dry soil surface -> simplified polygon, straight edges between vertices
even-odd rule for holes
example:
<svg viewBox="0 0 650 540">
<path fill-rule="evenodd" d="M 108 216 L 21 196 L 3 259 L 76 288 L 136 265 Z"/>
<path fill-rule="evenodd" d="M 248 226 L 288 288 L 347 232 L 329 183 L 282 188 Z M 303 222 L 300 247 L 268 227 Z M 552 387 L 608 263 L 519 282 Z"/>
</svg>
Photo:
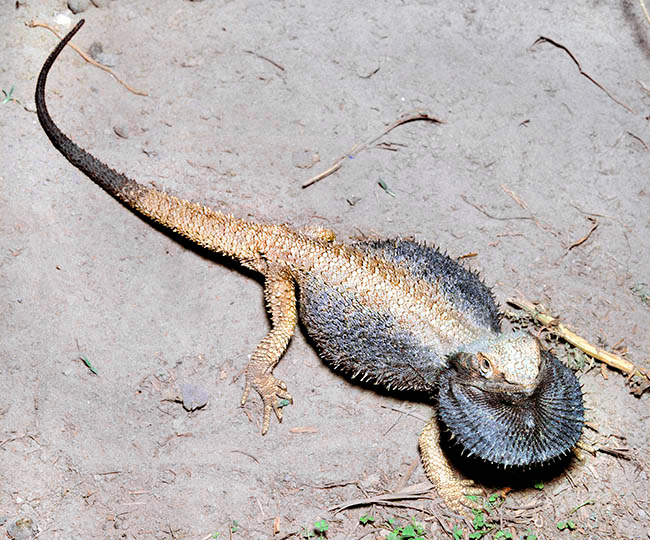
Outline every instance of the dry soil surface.
<svg viewBox="0 0 650 540">
<path fill-rule="evenodd" d="M 432 412 L 431 406 L 358 386 L 327 368 L 299 330 L 276 371 L 296 399 L 266 437 L 260 437 L 261 403 L 256 395 L 241 409 L 242 367 L 269 326 L 260 281 L 254 276 L 162 233 L 115 202 L 65 161 L 49 142 L 37 122 L 32 96 L 39 68 L 57 40 L 48 30 L 25 25 L 35 19 L 67 31 L 82 15 L 88 21 L 73 42 L 109 63 L 122 80 L 148 95 L 136 95 L 68 48 L 53 69 L 48 90 L 51 113 L 66 132 L 110 165 L 143 182 L 228 211 L 266 221 L 330 227 L 342 240 L 364 235 L 413 237 L 439 246 L 481 272 L 501 302 L 516 291 L 544 304 L 592 343 L 627 351 L 628 359 L 647 369 L 650 350 L 650 307 L 641 298 L 650 281 L 650 27 L 637 1 L 519 2 L 387 1 L 366 2 L 233 1 L 104 1 L 75 16 L 61 0 L 23 0 L 0 3 L 0 121 L 2 137 L 0 179 L 0 528 L 16 535 L 16 518 L 31 519 L 43 539 L 118 539 L 293 538 L 308 537 L 318 519 L 328 520 L 327 538 L 382 538 L 381 524 L 392 517 L 401 525 L 413 518 L 424 524 L 427 538 L 450 538 L 454 525 L 472 533 L 470 523 L 448 512 L 434 492 L 393 506 L 362 506 L 335 513 L 333 506 L 427 481 L 418 462 L 417 434 Z M 502 530 L 518 538 L 648 538 L 648 396 L 633 397 L 623 375 L 595 366 L 581 374 L 592 429 L 585 431 L 591 442 L 624 452 L 588 454 L 545 480 L 541 490 L 533 480 L 509 493 L 489 537 Z M 392 131 L 375 146 L 347 160 L 338 172 L 305 190 L 301 184 L 408 111 L 422 108 L 446 123 L 411 122 Z M 208 392 L 208 406 L 189 413 L 174 399 L 183 384 L 193 384 Z M 506 470 L 489 492 L 516 482 Z M 573 520 L 576 531 L 558 531 L 557 522 Z M 375 526 L 359 523 L 362 515 L 375 516 Z"/>
</svg>

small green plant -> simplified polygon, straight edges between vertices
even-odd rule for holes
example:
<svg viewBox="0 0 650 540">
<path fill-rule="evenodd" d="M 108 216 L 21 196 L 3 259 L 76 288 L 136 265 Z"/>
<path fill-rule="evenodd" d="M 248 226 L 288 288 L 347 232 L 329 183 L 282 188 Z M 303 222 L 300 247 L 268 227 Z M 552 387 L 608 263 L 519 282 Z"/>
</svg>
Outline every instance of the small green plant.
<svg viewBox="0 0 650 540">
<path fill-rule="evenodd" d="M 14 102 L 20 104 L 19 100 L 13 97 L 14 86 L 12 85 L 8 93 L 3 89 L 2 90 L 3 96 L 4 94 L 4 99 L 2 100 L 2 104 L 5 104 L 10 102 Z"/>
<path fill-rule="evenodd" d="M 575 523 L 571 520 L 565 520 L 567 521 L 562 521 L 558 522 L 556 526 L 557 526 L 558 530 L 562 530 L 561 531 L 566 529 L 571 530 L 575 530 L 577 527 Z"/>
<path fill-rule="evenodd" d="M 463 536 L 463 528 L 458 525 L 455 525 L 453 529 L 452 534 L 454 540 L 461 540 Z"/>
<path fill-rule="evenodd" d="M 631 291 L 637 295 L 641 300 L 644 303 L 650 307 L 650 286 L 646 283 L 642 283 L 640 282 L 630 287 Z"/>
<path fill-rule="evenodd" d="M 512 533 L 502 530 L 500 530 L 495 533 L 494 537 L 494 540 L 502 539 L 507 540 L 511 540 L 513 537 Z"/>
<path fill-rule="evenodd" d="M 576 512 L 581 508 L 585 506 L 594 504 L 594 500 L 586 500 L 571 510 L 568 514 L 566 519 L 557 522 L 556 526 L 559 531 L 567 530 L 572 531 L 577 529 L 577 526 L 575 522 L 569 518 Z"/>
<path fill-rule="evenodd" d="M 384 180 L 380 179 L 378 182 L 378 184 L 386 193 L 392 197 L 396 196 L 394 192 L 390 189 Z"/>
<path fill-rule="evenodd" d="M 424 527 L 413 519 L 412 523 L 403 527 L 399 527 L 389 533 L 387 540 L 425 540 L 425 535 Z"/>
<path fill-rule="evenodd" d="M 538 490 L 543 490 L 544 488 L 544 483 L 541 481 L 534 483 L 534 488 Z"/>
<path fill-rule="evenodd" d="M 595 504 L 594 500 L 588 500 L 580 504 L 574 508 L 569 512 L 569 516 L 570 516 L 576 512 L 576 511 L 585 506 Z"/>
<path fill-rule="evenodd" d="M 496 493 L 489 496 L 486 502 L 486 507 L 488 511 L 496 509 L 500 507 L 505 501 L 505 499 L 503 495 L 499 493 Z"/>
<path fill-rule="evenodd" d="M 472 523 L 473 527 L 478 530 L 478 529 L 482 529 L 486 527 L 486 517 L 484 511 L 477 509 L 473 510 L 474 517 Z"/>
<path fill-rule="evenodd" d="M 326 520 L 322 519 L 314 523 L 314 530 L 319 534 L 324 537 L 329 528 L 329 525 Z"/>
<path fill-rule="evenodd" d="M 537 540 L 537 536 L 529 527 L 524 534 L 524 540 Z"/>
<path fill-rule="evenodd" d="M 488 534 L 493 530 L 495 526 L 487 521 L 485 512 L 481 509 L 473 509 L 472 511 L 474 515 L 472 522 L 472 526 L 475 531 L 469 534 L 469 540 L 478 540 L 482 538 Z"/>
<path fill-rule="evenodd" d="M 380 527 L 390 532 L 386 538 L 388 540 L 426 540 L 426 532 L 424 526 L 413 518 L 412 517 L 411 522 L 403 526 L 398 525 L 394 518 L 389 518 Z M 377 525 L 373 516 L 364 515 L 360 517 L 360 523 L 365 526 L 369 524 L 377 528 Z M 462 538 L 462 528 L 460 534 L 458 538 Z"/>
<path fill-rule="evenodd" d="M 239 525 L 237 521 L 235 520 L 234 519 L 230 528 L 231 533 L 236 533 L 239 529 Z"/>
<path fill-rule="evenodd" d="M 317 537 L 321 538 L 325 538 L 327 532 L 329 528 L 329 525 L 327 521 L 323 519 L 316 521 L 310 529 L 306 527 L 303 528 L 302 537 L 305 538 L 313 538 Z"/>
<path fill-rule="evenodd" d="M 98 374 L 97 370 L 93 367 L 91 363 L 86 357 L 82 355 L 82 356 L 79 357 L 86 366 L 94 375 L 98 375 Z"/>
</svg>

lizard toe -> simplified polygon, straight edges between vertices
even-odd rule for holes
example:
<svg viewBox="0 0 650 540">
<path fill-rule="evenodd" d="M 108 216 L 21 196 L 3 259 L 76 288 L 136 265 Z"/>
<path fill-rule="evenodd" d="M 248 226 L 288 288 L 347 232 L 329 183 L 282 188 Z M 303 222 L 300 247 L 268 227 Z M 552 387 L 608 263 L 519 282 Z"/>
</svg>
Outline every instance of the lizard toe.
<svg viewBox="0 0 650 540">
<path fill-rule="evenodd" d="M 244 405 L 248 397 L 251 388 L 255 389 L 262 399 L 264 407 L 262 425 L 262 435 L 266 434 L 270 428 L 271 414 L 273 411 L 279 422 L 282 422 L 283 414 L 281 400 L 285 400 L 293 404 L 292 396 L 288 393 L 286 384 L 282 381 L 271 374 L 267 374 L 260 377 L 247 377 L 244 393 L 241 400 L 241 404 Z"/>
<path fill-rule="evenodd" d="M 470 496 L 483 495 L 483 490 L 472 481 L 463 479 L 456 479 L 456 481 L 437 486 L 437 491 L 449 508 L 456 512 L 463 514 L 467 514 L 467 509 L 477 509 L 481 508 L 481 504 L 477 501 L 467 498 Z"/>
</svg>

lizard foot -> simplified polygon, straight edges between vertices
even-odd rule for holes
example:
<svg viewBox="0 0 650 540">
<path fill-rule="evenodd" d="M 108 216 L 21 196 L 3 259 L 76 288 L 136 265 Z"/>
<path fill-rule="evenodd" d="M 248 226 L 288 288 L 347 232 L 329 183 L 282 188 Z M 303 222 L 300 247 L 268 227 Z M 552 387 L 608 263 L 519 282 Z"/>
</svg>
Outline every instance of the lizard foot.
<svg viewBox="0 0 650 540">
<path fill-rule="evenodd" d="M 279 403 L 279 400 L 287 400 L 293 404 L 293 399 L 287 391 L 287 387 L 285 383 L 271 374 L 267 374 L 259 376 L 254 376 L 246 373 L 246 383 L 241 402 L 242 407 L 246 402 L 251 389 L 252 388 L 258 392 L 262 399 L 264 407 L 262 427 L 262 436 L 267 433 L 270 425 L 271 413 L 273 411 L 280 422 L 282 422 L 282 408 Z"/>
<path fill-rule="evenodd" d="M 458 513 L 464 514 L 467 509 L 477 509 L 481 508 L 481 504 L 466 497 L 468 496 L 484 495 L 484 491 L 471 480 L 455 478 L 436 484 L 436 490 L 449 508 Z"/>
<path fill-rule="evenodd" d="M 481 505 L 465 496 L 483 494 L 482 489 L 474 484 L 472 480 L 459 478 L 453 469 L 451 464 L 441 449 L 439 442 L 439 430 L 437 420 L 435 416 L 424 428 L 420 436 L 419 443 L 424 468 L 426 474 L 447 506 L 454 511 L 463 514 L 467 513 L 465 507 L 478 509 Z"/>
</svg>

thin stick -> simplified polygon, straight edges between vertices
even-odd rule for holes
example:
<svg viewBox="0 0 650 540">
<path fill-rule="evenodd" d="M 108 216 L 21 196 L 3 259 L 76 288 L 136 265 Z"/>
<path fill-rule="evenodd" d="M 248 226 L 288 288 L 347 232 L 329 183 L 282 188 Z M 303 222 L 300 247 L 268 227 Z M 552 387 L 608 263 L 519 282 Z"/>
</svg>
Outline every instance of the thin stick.
<svg viewBox="0 0 650 540">
<path fill-rule="evenodd" d="M 260 59 L 264 60 L 268 62 L 278 69 L 284 72 L 285 68 L 281 65 L 273 60 L 267 57 L 253 51 L 249 50 L 245 50 L 242 52 L 255 56 Z"/>
<path fill-rule="evenodd" d="M 647 87 L 645 85 L 642 81 L 637 80 L 637 82 L 646 93 L 650 96 L 650 89 Z"/>
<path fill-rule="evenodd" d="M 588 240 L 592 233 L 598 228 L 599 224 L 598 219 L 591 217 L 587 218 L 592 222 L 592 226 L 588 233 L 580 239 L 574 242 L 567 248 L 567 252 L 581 245 Z"/>
<path fill-rule="evenodd" d="M 534 220 L 534 216 L 519 216 L 505 217 L 495 216 L 486 211 L 482 206 L 477 204 L 470 201 L 468 197 L 462 194 L 460 196 L 462 200 L 483 214 L 487 217 L 491 219 L 503 221 L 512 220 Z"/>
<path fill-rule="evenodd" d="M 111 75 L 122 85 L 131 92 L 137 95 L 144 96 L 148 96 L 147 92 L 140 91 L 135 89 L 123 81 L 109 68 L 91 58 L 84 52 L 72 43 L 67 44 L 72 48 L 87 62 L 107 72 Z M 30 28 L 41 27 L 48 29 L 60 39 L 61 39 L 61 35 L 55 29 L 43 22 L 33 20 L 25 24 Z"/>
<path fill-rule="evenodd" d="M 612 95 L 604 86 L 599 83 L 588 74 L 582 70 L 582 68 L 579 62 L 567 47 L 552 39 L 544 36 L 539 36 L 537 40 L 530 46 L 533 47 L 539 43 L 546 42 L 551 44 L 565 51 L 569 56 L 578 68 L 580 75 L 585 77 L 604 92 L 615 102 L 626 109 L 628 112 L 635 113 L 632 109 Z"/>
<path fill-rule="evenodd" d="M 410 478 L 420 462 L 419 455 L 412 462 L 409 466 L 404 476 L 398 484 L 397 489 L 398 492 L 405 488 Z"/>
<path fill-rule="evenodd" d="M 629 131 L 626 131 L 626 133 L 636 140 L 644 147 L 645 151 L 649 152 L 650 150 L 650 149 L 643 139 Z"/>
<path fill-rule="evenodd" d="M 526 203 L 521 199 L 511 190 L 504 184 L 501 184 L 501 187 L 507 195 L 508 195 L 523 209 L 527 209 L 528 207 Z"/>
<path fill-rule="evenodd" d="M 408 122 L 419 121 L 426 121 L 438 124 L 445 123 L 423 111 L 416 111 L 413 113 L 406 113 L 399 118 L 377 136 L 361 144 L 355 144 L 348 153 L 338 158 L 332 166 L 325 171 L 311 178 L 302 185 L 302 189 L 310 186 L 332 174 L 341 168 L 346 159 L 354 157 L 371 146 L 384 136 L 397 127 Z"/>
<path fill-rule="evenodd" d="M 646 7 L 645 4 L 644 0 L 639 0 L 640 2 L 640 4 L 645 15 L 646 19 L 650 25 L 650 16 Z"/>
<path fill-rule="evenodd" d="M 373 504 L 390 504 L 395 501 L 405 500 L 430 499 L 434 493 L 431 484 L 427 482 L 423 482 L 406 487 L 399 491 L 377 495 L 372 497 L 354 499 L 340 503 L 328 510 L 338 513 L 346 509 L 357 506 L 365 506 Z"/>
<path fill-rule="evenodd" d="M 555 318 L 547 313 L 543 306 L 533 303 L 528 300 L 521 298 L 509 298 L 507 302 L 530 313 L 535 319 L 545 326 L 552 332 L 581 350 L 590 356 L 610 366 L 623 372 L 630 377 L 635 374 L 644 375 L 636 365 L 621 357 L 612 353 L 606 351 L 593 345 L 586 340 L 569 329 Z"/>
</svg>

